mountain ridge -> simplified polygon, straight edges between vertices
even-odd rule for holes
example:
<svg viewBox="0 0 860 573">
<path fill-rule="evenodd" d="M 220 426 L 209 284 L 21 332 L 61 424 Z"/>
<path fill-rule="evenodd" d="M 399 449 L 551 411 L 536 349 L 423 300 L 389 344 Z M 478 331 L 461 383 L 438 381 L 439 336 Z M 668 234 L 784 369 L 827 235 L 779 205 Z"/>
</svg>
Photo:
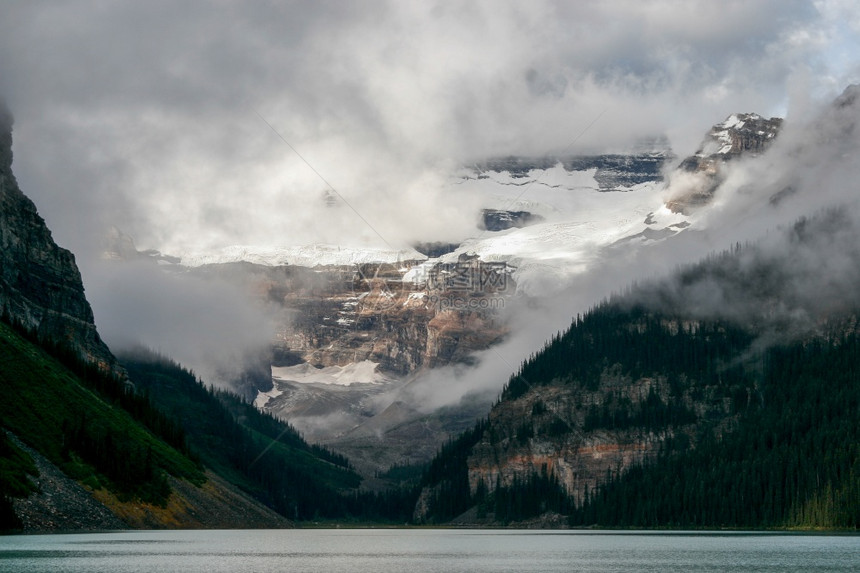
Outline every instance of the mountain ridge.
<svg viewBox="0 0 860 573">
<path fill-rule="evenodd" d="M 860 300 L 850 296 L 838 304 L 796 294 L 797 280 L 787 280 L 768 243 L 736 248 L 681 270 L 670 278 L 638 286 L 609 299 L 580 316 L 514 373 L 487 418 L 441 450 L 426 473 L 414 516 L 419 522 L 444 523 L 451 521 L 498 525 L 562 513 L 574 526 L 699 527 L 857 527 L 860 522 L 860 454 L 857 450 L 860 407 L 860 354 L 856 354 Z M 845 228 L 844 213 L 823 214 L 800 222 L 782 234 L 794 248 L 830 249 Z M 705 310 L 698 308 L 689 293 L 706 284 L 713 298 L 718 283 L 730 297 Z M 761 487 L 763 498 L 746 497 L 743 507 L 733 491 Z M 741 292 L 756 288 L 746 306 L 731 308 Z M 814 453 L 808 452 L 812 440 L 825 440 L 828 446 Z M 698 497 L 689 493 L 699 479 L 708 490 Z M 836 291 L 850 292 L 851 273 Z M 721 495 L 732 510 L 719 510 Z M 733 474 L 721 474 L 721 464 L 733 468 Z M 758 436 L 772 434 L 774 439 L 761 443 Z M 765 500 L 779 500 L 779 506 L 764 506 Z M 680 487 L 671 483 L 675 475 L 684 480 Z M 685 513 L 679 499 L 690 499 Z M 823 482 L 810 481 L 817 470 Z M 804 268 L 795 273 L 810 280 Z M 770 470 L 758 467 L 767 458 Z M 647 480 L 662 480 L 659 489 Z M 854 257 L 853 266 L 860 269 L 860 258 Z M 811 285 L 808 292 L 821 292 L 821 288 Z"/>
<path fill-rule="evenodd" d="M 359 480 L 342 457 L 306 442 L 288 425 L 266 417 L 234 395 L 218 397 L 193 377 L 190 386 L 204 406 L 184 397 L 179 390 L 189 379 L 176 365 L 161 366 L 154 378 L 136 361 L 133 378 L 100 338 L 73 254 L 57 246 L 33 202 L 19 189 L 12 171 L 11 116 L 4 110 L 0 118 L 0 302 L 3 311 L 0 323 L 0 487 L 0 530 L 29 532 L 113 528 L 290 527 L 296 518 L 311 519 L 318 511 L 328 516 L 365 515 L 374 497 L 364 498 L 356 491 Z M 181 412 L 183 402 L 216 428 L 205 435 L 184 430 L 182 418 L 166 404 Z M 255 468 L 291 478 L 290 488 L 272 491 L 254 475 Z M 221 459 L 204 446 L 220 432 L 242 445 L 241 452 L 222 443 Z M 208 455 L 206 466 L 199 455 Z"/>
<path fill-rule="evenodd" d="M 104 370 L 117 369 L 116 361 L 97 332 L 91 307 L 85 296 L 81 276 L 72 253 L 56 245 L 48 229 L 32 201 L 22 193 L 12 172 L 12 116 L 4 106 L 0 105 L 0 229 L 0 306 L 9 317 L 36 331 L 42 336 L 55 340 L 64 340 L 88 361 L 96 363 Z"/>
</svg>

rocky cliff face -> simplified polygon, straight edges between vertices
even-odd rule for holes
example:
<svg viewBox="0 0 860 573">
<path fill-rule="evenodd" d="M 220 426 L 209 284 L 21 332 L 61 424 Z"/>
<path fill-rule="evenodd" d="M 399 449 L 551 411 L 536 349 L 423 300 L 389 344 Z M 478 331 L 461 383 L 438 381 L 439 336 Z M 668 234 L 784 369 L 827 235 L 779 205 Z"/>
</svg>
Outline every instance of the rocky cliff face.
<svg viewBox="0 0 860 573">
<path fill-rule="evenodd" d="M 776 138 L 782 125 L 782 118 L 773 118 L 767 119 L 754 113 L 732 114 L 724 121 L 713 126 L 694 155 L 684 159 L 670 179 L 681 180 L 685 182 L 673 198 L 666 205 L 675 212 L 688 213 L 710 202 L 717 188 L 723 180 L 725 163 L 743 156 L 753 156 L 763 153 Z"/>
<path fill-rule="evenodd" d="M 475 165 L 477 173 L 489 171 L 507 171 L 514 177 L 526 177 L 531 170 L 545 170 L 561 163 L 567 171 L 583 171 L 594 170 L 594 177 L 601 191 L 627 191 L 632 186 L 647 182 L 662 181 L 662 170 L 664 163 L 673 157 L 666 142 L 659 141 L 648 144 L 632 153 L 626 154 L 613 154 L 578 156 L 529 158 L 525 157 L 508 157 L 494 158 Z"/>
<path fill-rule="evenodd" d="M 433 455 L 440 441 L 467 428 L 487 405 L 431 415 L 417 411 L 414 404 L 397 403 L 399 392 L 424 371 L 452 364 L 469 364 L 475 353 L 501 341 L 508 332 L 503 307 L 511 303 L 516 286 L 505 263 L 486 263 L 474 256 L 463 256 L 453 263 L 369 263 L 350 266 L 321 266 L 313 268 L 290 265 L 268 267 L 247 263 L 215 264 L 182 271 L 233 282 L 268 306 L 278 327 L 273 342 L 272 378 L 268 386 L 259 385 L 258 407 L 297 426 L 308 439 L 323 443 L 350 457 L 351 461 L 368 476 L 395 463 L 422 462 Z"/>
<path fill-rule="evenodd" d="M 491 412 L 489 420 L 491 429 L 473 449 L 468 461 L 469 481 L 473 494 L 481 481 L 491 492 L 497 483 L 508 487 L 516 480 L 524 481 L 531 475 L 540 474 L 544 469 L 557 477 L 569 495 L 578 502 L 582 500 L 585 490 L 592 491 L 610 475 L 622 474 L 631 467 L 653 460 L 667 440 L 683 435 L 694 443 L 699 420 L 721 420 L 717 425 L 718 434 L 734 423 L 731 401 L 722 397 L 716 388 L 688 389 L 678 397 L 664 377 L 645 377 L 634 380 L 617 370 L 607 369 L 595 389 L 559 384 L 534 389 L 516 400 L 502 403 Z M 634 424 L 619 430 L 617 420 L 644 409 L 657 400 L 667 401 L 667 408 L 678 412 L 679 424 L 656 427 Z"/>
<path fill-rule="evenodd" d="M 97 333 L 91 308 L 85 297 L 80 273 L 70 252 L 57 246 L 34 204 L 21 191 L 12 172 L 12 118 L 5 109 L 0 109 L 0 305 L 10 317 L 37 331 L 40 336 L 68 345 L 78 351 L 84 358 L 105 368 L 112 368 L 115 362 L 110 352 Z"/>
<path fill-rule="evenodd" d="M 718 440 L 736 428 L 743 412 L 757 399 L 754 381 L 737 367 L 732 373 L 725 370 L 728 357 L 736 358 L 749 343 L 747 336 L 739 331 L 692 320 L 631 313 L 607 305 L 575 323 L 571 330 L 555 339 L 514 376 L 486 420 L 446 448 L 432 462 L 414 516 L 419 521 L 454 518 L 489 493 L 525 487 L 534 476 L 550 476 L 572 502 L 579 504 L 610 480 L 637 466 L 645 466 L 670 449 L 685 451 L 711 439 Z M 458 499 L 465 503 L 445 505 L 444 499 Z M 750 362 L 751 371 L 760 366 Z M 657 346 L 661 358 L 655 361 Z"/>
<path fill-rule="evenodd" d="M 314 268 L 295 266 L 268 267 L 246 263 L 208 265 L 192 271 L 205 276 L 214 276 L 238 283 L 277 312 L 279 328 L 273 341 L 275 367 L 306 363 L 318 368 L 349 365 L 369 360 L 378 364 L 380 372 L 397 377 L 409 375 L 423 368 L 467 361 L 473 351 L 486 349 L 508 333 L 498 311 L 503 306 L 499 301 L 514 293 L 516 286 L 498 265 L 485 264 L 475 258 L 455 263 L 437 264 L 427 269 L 419 269 L 414 261 L 394 265 L 382 263 Z"/>
<path fill-rule="evenodd" d="M 493 209 L 483 209 L 479 229 L 489 231 L 500 231 L 512 228 L 521 228 L 542 221 L 543 217 L 524 211 L 513 211 Z"/>
</svg>

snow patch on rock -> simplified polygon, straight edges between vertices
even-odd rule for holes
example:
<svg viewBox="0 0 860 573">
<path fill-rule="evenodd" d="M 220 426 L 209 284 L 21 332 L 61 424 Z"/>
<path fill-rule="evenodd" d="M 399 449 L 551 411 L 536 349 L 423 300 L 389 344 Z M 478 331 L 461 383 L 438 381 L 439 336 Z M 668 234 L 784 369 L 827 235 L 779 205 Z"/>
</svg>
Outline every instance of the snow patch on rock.
<svg viewBox="0 0 860 573">
<path fill-rule="evenodd" d="M 323 244 L 298 246 L 230 246 L 217 251 L 204 253 L 186 253 L 180 256 L 182 265 L 188 267 L 199 267 L 204 265 L 246 262 L 267 266 L 278 266 L 291 265 L 311 268 L 329 266 L 348 266 L 360 264 L 375 263 L 399 264 L 403 261 L 417 261 L 426 260 L 426 256 L 413 249 L 386 249 L 366 247 L 351 247 Z"/>
<path fill-rule="evenodd" d="M 278 386 L 274 386 L 273 389 L 267 392 L 258 391 L 253 403 L 256 408 L 262 410 L 264 407 L 271 399 L 276 398 L 282 394 L 282 392 L 276 388 Z"/>
<path fill-rule="evenodd" d="M 272 367 L 273 380 L 277 388 L 277 381 L 286 381 L 305 384 L 318 384 L 348 386 L 356 384 L 383 384 L 390 381 L 387 377 L 377 371 L 378 364 L 369 360 L 365 360 L 361 362 L 353 363 L 343 366 L 330 366 L 323 368 L 317 368 L 307 363 L 286 367 Z"/>
</svg>

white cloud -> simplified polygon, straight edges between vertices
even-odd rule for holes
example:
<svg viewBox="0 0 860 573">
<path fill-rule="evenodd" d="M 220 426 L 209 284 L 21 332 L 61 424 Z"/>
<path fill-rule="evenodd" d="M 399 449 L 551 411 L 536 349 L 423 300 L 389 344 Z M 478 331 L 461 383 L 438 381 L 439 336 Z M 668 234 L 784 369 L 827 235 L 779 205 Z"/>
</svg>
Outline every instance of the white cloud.
<svg viewBox="0 0 860 573">
<path fill-rule="evenodd" d="M 857 16 L 852 2 L 785 0 L 715 2 L 658 0 L 498 2 L 196 2 L 57 2 L 5 1 L 0 22 L 0 90 L 16 118 L 14 169 L 23 190 L 33 199 L 59 242 L 87 260 L 98 249 L 103 231 L 113 224 L 134 236 L 139 246 L 173 251 L 238 244 L 299 244 L 317 241 L 379 245 L 379 233 L 396 248 L 411 240 L 456 240 L 474 228 L 475 207 L 440 184 L 453 165 L 493 155 L 592 151 L 622 147 L 639 135 L 667 133 L 679 155 L 693 151 L 708 126 L 734 112 L 772 113 L 786 108 L 789 91 L 798 110 L 803 92 L 821 100 L 857 78 Z M 367 221 L 345 206 L 326 208 L 326 185 L 256 114 L 262 115 Z M 84 264 L 84 278 L 97 308 L 109 309 L 114 292 L 96 283 L 107 279 Z"/>
<path fill-rule="evenodd" d="M 682 154 L 714 120 L 735 111 L 767 111 L 784 104 L 787 79 L 802 65 L 829 77 L 833 70 L 814 66 L 832 48 L 827 35 L 850 10 L 846 2 L 760 1 L 756 2 L 495 2 L 433 3 L 367 2 L 355 7 L 336 3 L 237 4 L 229 3 L 10 2 L 0 27 L 0 85 L 17 117 L 17 174 L 62 242 L 81 252 L 89 234 L 113 223 L 130 232 L 145 246 L 174 248 L 235 243 L 331 240 L 332 228 L 342 229 L 341 238 L 376 240 L 354 216 L 322 208 L 318 196 L 326 185 L 255 116 L 260 112 L 329 181 L 393 242 L 467 228 L 473 221 L 448 205 L 442 214 L 426 208 L 456 201 L 427 184 L 444 165 L 491 154 L 548 152 L 564 150 L 591 120 L 606 111 L 575 149 L 615 147 L 642 133 L 669 132 Z"/>
</svg>

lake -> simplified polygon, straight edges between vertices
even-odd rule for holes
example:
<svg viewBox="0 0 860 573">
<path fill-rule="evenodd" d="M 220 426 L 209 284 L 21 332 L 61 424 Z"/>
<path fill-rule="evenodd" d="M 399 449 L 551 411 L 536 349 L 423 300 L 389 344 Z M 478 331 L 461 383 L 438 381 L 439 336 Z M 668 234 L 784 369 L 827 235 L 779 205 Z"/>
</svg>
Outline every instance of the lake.
<svg viewBox="0 0 860 573">
<path fill-rule="evenodd" d="M 168 572 L 322 572 L 331 573 L 365 571 L 377 573 L 432 572 L 603 572 L 721 572 L 730 571 L 779 572 L 796 571 L 837 572 L 860 571 L 860 536 L 768 533 L 545 531 L 412 529 L 304 529 L 296 530 L 142 531 L 88 534 L 0 536 L 0 572 L 103 572 L 107 573 Z"/>
</svg>

